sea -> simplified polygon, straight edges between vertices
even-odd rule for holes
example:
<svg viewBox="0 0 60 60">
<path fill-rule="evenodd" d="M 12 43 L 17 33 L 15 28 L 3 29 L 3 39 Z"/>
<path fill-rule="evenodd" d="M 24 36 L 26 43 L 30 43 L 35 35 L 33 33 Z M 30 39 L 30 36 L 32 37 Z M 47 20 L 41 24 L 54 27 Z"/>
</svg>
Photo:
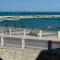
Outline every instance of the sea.
<svg viewBox="0 0 60 60">
<path fill-rule="evenodd" d="M 34 29 L 43 30 L 57 30 L 55 31 L 60 30 L 60 18 L 25 18 L 23 19 L 16 20 L 14 21 L 10 20 L 6 20 L 0 21 L 0 28 L 1 26 L 6 27 L 11 27 L 24 28 Z M 60 12 L 0 12 L 0 16 L 20 16 L 33 15 L 60 15 Z"/>
</svg>

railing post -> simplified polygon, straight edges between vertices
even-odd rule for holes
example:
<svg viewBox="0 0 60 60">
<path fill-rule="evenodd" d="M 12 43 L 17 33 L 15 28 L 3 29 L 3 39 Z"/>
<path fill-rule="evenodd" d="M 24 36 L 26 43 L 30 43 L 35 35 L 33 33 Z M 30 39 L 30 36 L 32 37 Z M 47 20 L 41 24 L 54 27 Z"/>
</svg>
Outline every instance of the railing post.
<svg viewBox="0 0 60 60">
<path fill-rule="evenodd" d="M 9 30 L 10 35 L 11 37 L 11 27 Z"/>
<path fill-rule="evenodd" d="M 5 46 L 4 45 L 4 39 L 3 34 L 3 30 L 0 32 L 2 33 L 1 36 L 1 47 Z"/>
<path fill-rule="evenodd" d="M 1 37 L 1 47 L 5 46 L 4 45 L 4 39 L 2 35 Z"/>
<path fill-rule="evenodd" d="M 60 38 L 60 31 L 58 31 L 58 38 Z"/>
<path fill-rule="evenodd" d="M 40 30 L 38 34 L 38 35 L 41 39 L 42 35 L 42 30 Z"/>
<path fill-rule="evenodd" d="M 23 34 L 22 41 L 22 49 L 26 48 L 25 47 L 25 30 L 23 30 Z"/>
<path fill-rule="evenodd" d="M 52 41 L 48 41 L 48 50 L 50 51 L 52 48 Z"/>
</svg>

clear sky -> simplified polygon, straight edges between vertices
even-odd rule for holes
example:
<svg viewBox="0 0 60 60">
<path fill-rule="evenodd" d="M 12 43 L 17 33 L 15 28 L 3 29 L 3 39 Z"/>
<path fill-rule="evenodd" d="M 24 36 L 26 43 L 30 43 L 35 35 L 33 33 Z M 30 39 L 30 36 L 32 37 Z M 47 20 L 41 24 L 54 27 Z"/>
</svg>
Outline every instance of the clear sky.
<svg viewBox="0 0 60 60">
<path fill-rule="evenodd" d="M 36 12 L 60 12 L 60 0 L 0 0 L 0 11 L 20 11 L 24 12 L 22 11 L 27 12 L 34 11 L 34 12 L 38 11 Z"/>
</svg>

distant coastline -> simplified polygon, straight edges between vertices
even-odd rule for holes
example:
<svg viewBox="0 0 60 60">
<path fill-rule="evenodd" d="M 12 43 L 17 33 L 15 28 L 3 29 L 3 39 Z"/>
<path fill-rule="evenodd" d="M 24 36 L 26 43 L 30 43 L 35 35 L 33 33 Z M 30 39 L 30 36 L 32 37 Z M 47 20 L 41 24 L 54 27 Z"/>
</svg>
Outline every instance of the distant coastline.
<svg viewBox="0 0 60 60">
<path fill-rule="evenodd" d="M 60 12 L 0 12 L 0 16 L 16 16 L 17 15 L 21 16 L 28 15 L 60 15 Z"/>
</svg>

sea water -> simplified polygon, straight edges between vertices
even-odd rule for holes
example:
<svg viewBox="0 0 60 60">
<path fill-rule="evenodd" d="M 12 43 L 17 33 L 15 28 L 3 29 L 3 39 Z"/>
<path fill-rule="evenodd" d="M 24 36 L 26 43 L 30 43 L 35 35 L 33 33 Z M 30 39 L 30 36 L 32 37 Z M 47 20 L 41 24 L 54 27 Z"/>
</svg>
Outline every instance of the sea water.
<svg viewBox="0 0 60 60">
<path fill-rule="evenodd" d="M 60 30 L 60 18 L 22 18 L 24 19 L 14 20 L 16 21 L 8 20 L 0 21 L 0 28 L 1 26 L 6 27 L 12 27 L 25 28 L 35 29 L 44 30 Z M 19 16 L 22 15 L 20 16 L 24 15 L 22 16 L 29 15 L 60 15 L 60 12 L 0 12 L 0 16 L 14 16 L 14 15 Z"/>
</svg>

